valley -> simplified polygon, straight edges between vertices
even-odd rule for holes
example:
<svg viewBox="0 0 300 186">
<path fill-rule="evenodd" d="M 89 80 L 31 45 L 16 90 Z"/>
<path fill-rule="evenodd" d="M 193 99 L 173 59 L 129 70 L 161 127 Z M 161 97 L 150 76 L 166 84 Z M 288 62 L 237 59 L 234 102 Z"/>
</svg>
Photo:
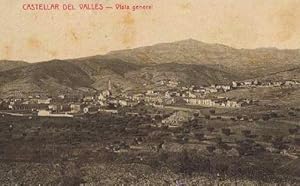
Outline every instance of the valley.
<svg viewBox="0 0 300 186">
<path fill-rule="evenodd" d="M 53 185 L 207 185 L 299 185 L 300 161 L 300 96 L 300 50 L 281 50 L 272 48 L 248 49 L 236 49 L 225 45 L 205 43 L 191 39 L 170 43 L 164 43 L 151 46 L 110 52 L 108 54 L 68 60 L 54 60 L 32 64 L 18 61 L 0 61 L 0 183 L 7 185 L 13 184 L 24 185 L 36 184 Z"/>
</svg>

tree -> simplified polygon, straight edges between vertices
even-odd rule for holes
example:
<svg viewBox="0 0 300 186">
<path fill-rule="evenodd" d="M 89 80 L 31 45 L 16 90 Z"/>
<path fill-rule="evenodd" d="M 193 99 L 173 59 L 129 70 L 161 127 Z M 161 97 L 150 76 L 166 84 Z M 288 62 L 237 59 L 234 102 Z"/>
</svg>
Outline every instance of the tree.
<svg viewBox="0 0 300 186">
<path fill-rule="evenodd" d="M 249 130 L 243 130 L 241 131 L 244 136 L 247 137 L 251 134 L 251 131 Z"/>
<path fill-rule="evenodd" d="M 202 133 L 199 133 L 195 134 L 195 137 L 200 141 L 202 141 L 204 138 L 204 134 Z"/>
<path fill-rule="evenodd" d="M 230 136 L 231 132 L 232 131 L 228 128 L 223 128 L 222 131 L 222 133 L 226 135 L 226 136 Z"/>
<path fill-rule="evenodd" d="M 212 153 L 216 148 L 215 146 L 208 146 L 205 148 L 209 151 L 208 152 Z"/>
<path fill-rule="evenodd" d="M 298 131 L 298 129 L 296 128 L 290 128 L 289 131 L 290 134 L 293 135 L 297 133 Z"/>
<path fill-rule="evenodd" d="M 213 127 L 207 127 L 207 129 L 209 132 L 213 132 L 215 128 Z"/>
<path fill-rule="evenodd" d="M 209 111 L 211 114 L 215 114 L 217 112 L 215 110 L 211 110 Z"/>
</svg>

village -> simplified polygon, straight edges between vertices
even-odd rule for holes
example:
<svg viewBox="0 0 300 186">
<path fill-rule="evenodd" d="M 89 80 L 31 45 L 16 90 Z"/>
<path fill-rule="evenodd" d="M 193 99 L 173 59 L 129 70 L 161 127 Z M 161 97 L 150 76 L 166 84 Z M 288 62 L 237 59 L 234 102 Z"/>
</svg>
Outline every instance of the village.
<svg viewBox="0 0 300 186">
<path fill-rule="evenodd" d="M 170 80 L 156 82 L 156 84 L 166 87 L 166 90 L 148 90 L 137 92 L 131 91 L 129 92 L 113 93 L 110 79 L 106 90 L 101 91 L 96 94 L 78 95 L 60 95 L 56 96 L 38 95 L 29 95 L 28 97 L 16 98 L 12 97 L 3 99 L 0 99 L 0 111 L 7 113 L 18 114 L 35 114 L 42 117 L 73 117 L 82 114 L 91 114 L 101 112 L 118 113 L 118 108 L 127 107 L 131 107 L 142 103 L 144 104 L 162 108 L 167 107 L 171 108 L 172 106 L 184 110 L 189 106 L 194 106 L 218 108 L 237 108 L 246 107 L 255 104 L 260 100 L 252 100 L 246 97 L 242 99 L 237 99 L 217 96 L 217 93 L 230 91 L 240 89 L 248 89 L 260 87 L 284 87 L 299 86 L 299 82 L 293 80 L 281 82 L 266 82 L 262 83 L 256 80 L 239 82 L 233 82 L 229 85 L 193 86 L 188 87 L 180 86 L 178 81 Z"/>
<path fill-rule="evenodd" d="M 19 169 L 31 170 L 31 165 L 58 165 L 54 168 L 41 168 L 49 175 L 44 183 L 51 183 L 63 174 L 65 170 L 70 169 L 70 179 L 79 184 L 92 183 L 106 183 L 102 179 L 107 174 L 111 176 L 115 174 L 113 167 L 126 166 L 130 164 L 135 164 L 134 168 L 125 167 L 127 171 L 120 179 L 121 183 L 135 171 L 139 172 L 146 167 L 151 169 L 153 173 L 167 176 L 163 179 L 170 179 L 171 175 L 161 174 L 166 169 L 177 174 L 190 174 L 201 177 L 209 175 L 208 184 L 215 180 L 219 182 L 234 178 L 237 184 L 244 184 L 245 180 L 259 180 L 268 182 L 289 180 L 292 184 L 297 174 L 297 168 L 286 170 L 285 166 L 298 161 L 300 156 L 299 145 L 299 127 L 300 108 L 296 106 L 274 106 L 272 99 L 268 102 L 259 96 L 251 97 L 247 94 L 234 94 L 230 97 L 223 96 L 240 91 L 249 92 L 262 89 L 283 90 L 295 89 L 299 88 L 299 82 L 293 80 L 280 82 L 260 82 L 256 80 L 236 82 L 222 85 L 196 86 L 182 86 L 180 82 L 173 80 L 154 82 L 154 87 L 143 90 L 136 90 L 115 92 L 114 82 L 109 80 L 104 90 L 93 93 L 79 95 L 71 94 L 52 95 L 34 94 L 23 97 L 12 97 L 0 99 L 0 142 L 0 160 L 8 162 L 12 161 L 25 162 Z M 3 172 L 3 178 L 7 177 L 15 183 L 30 182 L 33 178 L 26 178 L 19 174 L 9 175 Z M 82 174 L 94 175 L 93 181 L 76 180 Z M 111 167 L 105 171 L 92 167 L 99 164 Z M 81 166 L 86 170 L 95 171 L 90 173 L 83 172 L 72 165 Z M 62 172 L 56 175 L 49 171 L 56 169 Z M 2 166 L 1 170 L 10 170 L 9 166 Z M 151 183 L 156 183 L 157 179 L 152 179 Z M 131 181 L 138 183 L 139 178 Z M 274 165 L 274 158 L 278 163 Z M 67 168 L 65 164 L 72 167 Z M 240 177 L 241 173 L 245 178 Z"/>
</svg>

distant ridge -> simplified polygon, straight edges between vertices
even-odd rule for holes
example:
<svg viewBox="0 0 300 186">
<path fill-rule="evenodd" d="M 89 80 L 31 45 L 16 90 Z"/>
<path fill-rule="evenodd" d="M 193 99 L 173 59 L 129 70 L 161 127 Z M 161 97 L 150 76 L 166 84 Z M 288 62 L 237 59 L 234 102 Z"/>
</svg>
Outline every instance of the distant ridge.
<svg viewBox="0 0 300 186">
<path fill-rule="evenodd" d="M 54 60 L 43 62 L 30 64 L 20 61 L 0 61 L 0 96 L 8 96 L 20 91 L 25 94 L 33 92 L 40 92 L 52 94 L 75 92 L 86 92 L 106 89 L 108 79 L 112 81 L 112 85 L 115 90 L 128 89 L 132 89 L 149 85 L 161 80 L 168 79 L 173 79 L 181 82 L 185 85 L 205 85 L 223 83 L 228 83 L 232 81 L 256 78 L 260 79 L 266 77 L 276 79 L 300 79 L 300 75 L 289 69 L 296 69 L 300 67 L 300 50 L 292 49 L 287 49 L 283 50 L 271 48 L 247 49 L 237 49 L 221 44 L 209 44 L 192 39 L 188 39 L 171 43 L 164 43 L 143 47 L 109 52 L 105 55 L 94 56 L 74 59 L 60 60 Z"/>
</svg>

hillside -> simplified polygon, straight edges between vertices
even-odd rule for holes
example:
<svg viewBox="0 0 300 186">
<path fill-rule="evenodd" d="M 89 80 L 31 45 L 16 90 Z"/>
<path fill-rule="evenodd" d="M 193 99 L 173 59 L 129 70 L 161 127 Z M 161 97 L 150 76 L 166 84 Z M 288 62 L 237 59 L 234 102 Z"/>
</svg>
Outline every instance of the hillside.
<svg viewBox="0 0 300 186">
<path fill-rule="evenodd" d="M 148 66 L 143 68 L 138 71 L 133 71 L 127 74 L 126 77 L 135 81 L 145 83 L 150 83 L 148 82 L 154 83 L 163 80 L 173 80 L 181 82 L 184 85 L 207 85 L 224 83 L 228 83 L 234 80 L 240 80 L 244 78 L 227 72 L 222 69 L 223 68 L 219 69 L 219 66 L 206 65 L 190 64 L 186 64 L 168 63 L 166 64 L 159 64 Z"/>
<path fill-rule="evenodd" d="M 77 66 L 71 63 L 63 61 L 56 60 L 54 61 L 46 62 L 28 65 L 24 67 L 2 72 L 0 75 L 0 93 L 7 96 L 8 95 L 22 92 L 25 93 L 33 92 L 44 93 L 49 93 L 70 92 L 74 90 L 87 89 L 91 88 L 92 81 L 88 75 Z"/>
<path fill-rule="evenodd" d="M 208 44 L 196 40 L 190 39 L 171 43 L 166 43 L 133 49 L 110 52 L 106 55 L 114 58 L 118 58 L 130 62 L 140 64 L 154 64 L 172 63 L 187 64 L 218 65 L 233 73 L 239 73 L 245 76 L 250 77 L 258 75 L 265 75 L 265 73 L 274 72 L 285 69 L 289 69 L 299 65 L 300 57 L 300 50 L 281 50 L 274 48 L 246 49 L 236 49 L 228 46 L 217 44 Z"/>
<path fill-rule="evenodd" d="M 268 80 L 295 79 L 299 79 L 300 57 L 300 50 L 282 50 L 271 48 L 251 49 L 235 49 L 224 45 L 216 44 L 209 44 L 190 39 L 171 43 L 166 43 L 133 49 L 110 52 L 106 55 L 87 57 L 78 59 L 62 60 L 54 60 L 46 62 L 30 64 L 23 62 L 0 61 L 1 72 L 0 77 L 0 94 L 6 96 L 14 94 L 38 92 L 54 94 L 76 92 L 80 93 L 88 91 L 102 90 L 107 88 L 108 79 L 112 82 L 113 90 L 124 90 L 137 88 L 141 88 L 145 84 L 152 84 L 159 81 L 169 79 L 179 81 L 184 85 L 204 85 L 224 83 L 228 83 L 235 80 L 242 80 L 255 78 Z"/>
<path fill-rule="evenodd" d="M 0 60 L 0 72 L 13 69 L 15 68 L 22 67 L 28 65 L 28 63 L 21 61 L 14 61 L 4 60 Z"/>
<path fill-rule="evenodd" d="M 144 67 L 144 66 L 136 64 L 125 62 L 119 59 L 101 59 L 87 58 L 85 59 L 80 59 L 70 60 L 71 63 L 76 65 L 83 71 L 89 75 L 93 82 L 91 86 L 96 89 L 98 90 L 102 90 L 107 89 L 107 83 L 110 79 L 111 80 L 113 88 L 113 90 L 118 89 L 116 90 L 123 89 L 130 89 L 134 87 L 136 87 L 137 84 L 133 82 L 126 78 L 126 74 L 133 71 L 137 71 Z"/>
</svg>

